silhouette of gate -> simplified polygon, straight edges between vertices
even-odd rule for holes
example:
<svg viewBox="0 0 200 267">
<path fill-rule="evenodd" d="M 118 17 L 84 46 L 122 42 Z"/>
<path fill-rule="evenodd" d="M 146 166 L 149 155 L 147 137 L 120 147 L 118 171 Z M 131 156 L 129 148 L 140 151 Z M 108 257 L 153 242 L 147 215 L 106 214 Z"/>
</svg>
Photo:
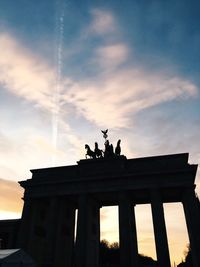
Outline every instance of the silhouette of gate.
<svg viewBox="0 0 200 267">
<path fill-rule="evenodd" d="M 25 189 L 24 198 L 24 205 L 18 241 L 19 245 L 32 255 L 41 266 L 72 267 L 98 267 L 99 262 L 100 216 L 100 207 L 105 206 L 117 205 L 119 209 L 120 263 L 122 267 L 138 267 L 138 250 L 134 206 L 138 204 L 151 204 L 153 222 L 157 257 L 159 267 L 170 267 L 170 262 L 166 228 L 163 207 L 163 203 L 170 202 L 182 202 L 183 204 L 192 253 L 194 267 L 200 267 L 200 223 L 199 202 L 195 192 L 195 186 L 194 182 L 198 165 L 188 165 L 188 153 L 179 154 L 131 159 L 121 156 L 111 159 L 98 159 L 80 160 L 77 165 L 31 170 L 33 178 L 18 183 Z M 76 241 L 74 245 L 75 213 L 76 208 L 78 212 Z"/>
</svg>

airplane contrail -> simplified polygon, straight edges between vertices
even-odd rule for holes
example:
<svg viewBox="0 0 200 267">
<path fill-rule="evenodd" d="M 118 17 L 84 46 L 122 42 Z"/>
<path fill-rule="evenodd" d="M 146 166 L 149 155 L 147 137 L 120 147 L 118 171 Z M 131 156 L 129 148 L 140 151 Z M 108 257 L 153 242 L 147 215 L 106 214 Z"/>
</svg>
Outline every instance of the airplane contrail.
<svg viewBox="0 0 200 267">
<path fill-rule="evenodd" d="M 56 2 L 56 23 L 55 32 L 56 38 L 55 51 L 56 73 L 55 83 L 53 95 L 53 100 L 52 121 L 52 143 L 54 148 L 57 149 L 58 135 L 59 122 L 60 108 L 60 96 L 61 90 L 62 84 L 61 86 L 62 74 L 62 67 L 63 63 L 62 59 L 63 55 L 63 47 L 64 29 L 65 7 L 65 1 L 63 0 L 59 0 L 57 1 Z M 56 162 L 56 157 L 55 153 L 52 157 L 52 165 L 55 166 Z"/>
</svg>

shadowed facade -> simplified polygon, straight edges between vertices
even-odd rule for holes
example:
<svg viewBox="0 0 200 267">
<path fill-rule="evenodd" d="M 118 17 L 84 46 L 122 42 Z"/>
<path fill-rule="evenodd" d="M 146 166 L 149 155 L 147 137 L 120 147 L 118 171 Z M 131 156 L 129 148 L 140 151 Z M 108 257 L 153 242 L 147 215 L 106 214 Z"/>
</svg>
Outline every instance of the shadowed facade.
<svg viewBox="0 0 200 267">
<path fill-rule="evenodd" d="M 170 260 L 166 228 L 163 207 L 163 203 L 176 202 L 182 202 L 184 209 L 191 247 L 194 267 L 200 267 L 200 221 L 199 202 L 195 192 L 195 186 L 194 182 L 198 165 L 188 165 L 188 153 L 133 159 L 127 159 L 123 156 L 110 159 L 99 158 L 101 159 L 80 160 L 76 165 L 32 170 L 32 178 L 18 183 L 25 189 L 23 214 L 20 222 L 17 242 L 18 246 L 24 249 L 42 266 L 73 267 L 99 267 L 100 215 L 100 207 L 117 205 L 119 209 L 120 265 L 128 267 L 139 267 L 137 239 L 134 206 L 138 204 L 151 204 L 158 266 L 170 267 Z M 76 241 L 74 233 L 76 208 L 78 211 Z"/>
</svg>

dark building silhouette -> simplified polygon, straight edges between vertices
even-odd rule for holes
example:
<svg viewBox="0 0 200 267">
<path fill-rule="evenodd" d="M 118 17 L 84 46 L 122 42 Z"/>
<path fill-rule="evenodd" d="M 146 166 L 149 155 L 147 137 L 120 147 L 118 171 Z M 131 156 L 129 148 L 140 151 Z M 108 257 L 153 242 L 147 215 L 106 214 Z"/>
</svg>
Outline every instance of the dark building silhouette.
<svg viewBox="0 0 200 267">
<path fill-rule="evenodd" d="M 170 267 L 169 251 L 163 207 L 163 203 L 172 202 L 179 202 L 183 204 L 190 242 L 194 267 L 200 267 L 200 223 L 199 202 L 196 196 L 194 183 L 197 169 L 197 165 L 188 164 L 188 153 L 150 157 L 145 158 L 127 159 L 123 156 L 111 158 L 104 158 L 80 160 L 77 165 L 31 170 L 32 178 L 18 183 L 25 189 L 24 198 L 24 206 L 21 220 L 7 221 L 0 221 L 0 237 L 5 247 L 21 247 L 35 259 L 39 266 L 60 267 L 99 267 L 100 207 L 117 205 L 119 209 L 119 232 L 120 242 L 119 263 L 121 267 L 140 267 L 137 240 L 134 206 L 140 204 L 151 204 L 157 257 L 159 267 Z M 78 209 L 76 241 L 74 245 L 75 213 Z"/>
</svg>

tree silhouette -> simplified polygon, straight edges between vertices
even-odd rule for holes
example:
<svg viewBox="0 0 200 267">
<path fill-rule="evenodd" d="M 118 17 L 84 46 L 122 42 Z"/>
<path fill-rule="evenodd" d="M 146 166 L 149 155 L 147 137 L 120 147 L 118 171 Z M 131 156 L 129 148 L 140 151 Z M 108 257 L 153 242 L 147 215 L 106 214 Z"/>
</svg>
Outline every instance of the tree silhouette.
<svg viewBox="0 0 200 267">
<path fill-rule="evenodd" d="M 103 239 L 105 240 L 101 240 L 100 245 L 100 267 L 119 267 L 120 265 L 120 249 L 118 241 L 110 244 L 107 240 Z M 139 266 L 142 267 L 150 267 L 157 266 L 157 262 L 155 261 L 150 257 L 149 257 L 142 255 L 139 254 Z"/>
<path fill-rule="evenodd" d="M 185 258 L 183 262 L 176 266 L 179 267 L 193 267 L 192 258 L 191 252 L 191 248 L 189 244 L 188 243 L 186 251 L 184 251 L 184 254 Z"/>
</svg>

